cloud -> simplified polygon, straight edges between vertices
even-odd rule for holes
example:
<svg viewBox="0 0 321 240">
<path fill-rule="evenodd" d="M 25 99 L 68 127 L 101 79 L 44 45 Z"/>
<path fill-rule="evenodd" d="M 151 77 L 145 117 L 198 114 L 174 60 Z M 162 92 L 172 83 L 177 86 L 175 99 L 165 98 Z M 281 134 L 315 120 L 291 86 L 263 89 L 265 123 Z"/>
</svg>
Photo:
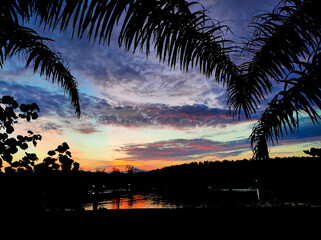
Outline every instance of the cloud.
<svg viewBox="0 0 321 240">
<path fill-rule="evenodd" d="M 93 120 L 86 117 L 85 116 L 79 119 L 75 115 L 74 110 L 70 103 L 70 99 L 62 94 L 62 90 L 58 86 L 56 90 L 54 85 L 50 91 L 41 87 L 25 84 L 18 81 L 11 81 L 9 82 L 0 80 L 0 88 L 1 90 L 0 95 L 8 95 L 12 96 L 17 100 L 19 104 L 25 103 L 23 104 L 37 103 L 40 109 L 39 118 L 34 124 L 40 131 L 47 132 L 55 132 L 58 134 L 63 134 L 64 130 L 68 128 L 73 130 L 76 132 L 84 134 L 89 134 L 99 132 L 91 121 Z M 93 104 L 90 104 L 89 98 L 85 95 L 83 99 L 85 100 L 82 106 L 82 110 L 90 109 Z"/>
<path fill-rule="evenodd" d="M 72 126 L 72 129 L 77 132 L 83 134 L 91 134 L 99 132 L 102 132 L 96 129 L 98 128 L 91 123 L 89 122 L 86 123 L 77 124 L 74 126 Z"/>
<path fill-rule="evenodd" d="M 198 157 L 198 159 L 202 156 L 222 156 L 226 150 L 230 154 L 238 154 L 249 150 L 249 145 L 246 140 L 231 142 L 222 142 L 214 141 L 206 139 L 193 139 L 189 140 L 185 139 L 175 139 L 173 140 L 164 141 L 142 144 L 133 144 L 120 147 L 117 151 L 125 153 L 129 156 L 126 160 L 141 160 L 145 161 L 158 160 L 168 161 L 173 160 L 192 160 Z"/>
<path fill-rule="evenodd" d="M 146 104 L 122 103 L 116 100 L 105 99 L 88 95 L 80 92 L 82 114 L 81 119 L 77 119 L 68 97 L 64 96 L 59 88 L 55 90 L 50 91 L 41 87 L 29 85 L 13 81 L 12 82 L 0 81 L 1 93 L 4 95 L 8 94 L 14 96 L 19 103 L 29 103 L 36 102 L 39 106 L 41 111 L 38 116 L 43 116 L 57 118 L 62 120 L 67 119 L 72 120 L 71 128 L 80 133 L 88 134 L 98 132 L 97 128 L 101 125 L 113 125 L 127 127 L 175 128 L 173 129 L 183 130 L 200 127 L 225 127 L 231 124 L 241 123 L 228 115 L 225 109 L 207 107 L 207 105 L 201 104 L 174 106 L 166 104 Z"/>
<path fill-rule="evenodd" d="M 58 115 L 64 118 L 75 116 L 74 111 L 70 103 L 70 99 L 63 94 L 63 89 L 56 85 L 49 83 L 52 88 L 46 89 L 43 87 L 27 84 L 23 82 L 19 81 L 4 81 L 0 78 L 0 83 L 1 95 L 9 95 L 14 97 L 18 102 L 20 104 L 24 103 L 25 104 L 35 103 L 39 106 L 40 110 L 39 116 L 49 116 Z"/>
<path fill-rule="evenodd" d="M 87 39 L 70 41 L 63 37 L 59 37 L 57 49 L 59 49 L 69 62 L 72 73 L 75 73 L 80 85 L 89 83 L 102 93 L 106 92 L 110 95 L 114 96 L 123 101 L 129 101 L 139 103 L 153 103 L 176 104 L 181 104 L 185 103 L 194 104 L 197 97 L 198 99 L 197 103 L 201 103 L 199 96 L 211 88 L 215 89 L 215 93 L 210 94 L 213 98 L 211 103 L 217 107 L 221 106 L 221 102 L 215 100 L 216 96 L 220 96 L 225 90 L 219 86 L 213 79 L 209 79 L 200 74 L 197 68 L 193 69 L 186 74 L 178 69 L 170 69 L 165 63 L 161 64 L 154 53 L 147 60 L 145 54 L 140 52 L 133 54 L 113 45 L 109 46 L 94 44 L 88 44 Z"/>
<path fill-rule="evenodd" d="M 240 150 L 236 150 L 223 152 L 219 152 L 215 153 L 216 156 L 220 158 L 224 158 L 233 156 L 237 156 L 245 152 L 250 150 L 249 148 L 247 149 L 243 148 L 245 149 Z"/>
<path fill-rule="evenodd" d="M 252 19 L 254 15 L 258 14 L 258 11 L 263 10 L 271 10 L 280 1 L 276 0 L 263 1 L 251 0 L 226 0 L 222 1 L 216 0 L 199 0 L 200 3 L 204 5 L 207 10 L 207 14 L 211 16 L 211 17 L 220 21 L 229 21 L 224 23 L 229 25 L 234 34 L 238 34 L 234 38 L 240 39 L 240 37 L 244 37 L 244 28 L 249 24 Z"/>
<path fill-rule="evenodd" d="M 60 135 L 63 134 L 64 130 L 63 132 L 63 126 L 59 124 L 57 124 L 53 122 L 47 122 L 45 123 L 40 125 L 40 130 L 41 130 L 45 132 L 54 132 Z"/>
<path fill-rule="evenodd" d="M 210 108 L 205 105 L 194 105 L 172 106 L 164 104 L 125 105 L 117 106 L 108 105 L 105 101 L 101 100 L 91 107 L 92 113 L 99 123 L 105 125 L 115 125 L 127 127 L 147 127 L 158 128 L 169 127 L 177 129 L 187 129 L 199 127 L 225 127 L 229 124 L 236 124 L 241 122 L 236 120 L 234 121 L 232 117 L 228 115 L 226 110 L 217 108 Z"/>
</svg>

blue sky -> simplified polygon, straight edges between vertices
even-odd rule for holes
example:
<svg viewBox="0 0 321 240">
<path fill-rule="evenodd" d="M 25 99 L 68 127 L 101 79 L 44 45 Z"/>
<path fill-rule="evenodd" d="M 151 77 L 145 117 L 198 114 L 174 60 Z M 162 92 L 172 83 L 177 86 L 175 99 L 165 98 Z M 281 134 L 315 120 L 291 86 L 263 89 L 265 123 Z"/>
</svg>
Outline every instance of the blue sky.
<svg viewBox="0 0 321 240">
<path fill-rule="evenodd" d="M 19 103 L 37 103 L 41 110 L 38 121 L 30 123 L 22 122 L 17 125 L 15 133 L 23 133 L 30 129 L 42 135 L 43 139 L 33 151 L 41 156 L 65 141 L 69 144 L 75 160 L 86 170 L 104 169 L 109 170 L 115 166 L 122 169 L 127 165 L 132 165 L 142 169 L 153 169 L 174 164 L 196 161 L 251 158 L 250 142 L 248 138 L 259 114 L 249 121 L 242 119 L 238 122 L 227 115 L 225 101 L 225 89 L 216 83 L 214 77 L 207 78 L 198 72 L 198 68 L 192 69 L 187 73 L 172 69 L 160 62 L 153 53 L 146 59 L 145 54 L 138 52 L 134 54 L 118 47 L 115 34 L 110 46 L 88 43 L 87 39 L 71 39 L 70 31 L 62 34 L 57 31 L 43 33 L 35 24 L 29 23 L 28 26 L 34 28 L 43 36 L 47 36 L 55 40 L 52 44 L 53 48 L 61 53 L 78 82 L 81 101 L 82 114 L 80 120 L 76 117 L 67 97 L 59 86 L 52 84 L 33 72 L 33 68 L 25 68 L 25 61 L 18 57 L 7 60 L 0 72 L 0 94 L 14 96 Z M 208 14 L 230 26 L 232 32 L 226 36 L 237 42 L 241 42 L 243 37 L 248 36 L 249 30 L 245 28 L 257 10 L 270 10 L 277 1 L 231 0 L 202 0 L 201 2 L 208 10 Z M 271 156 L 304 156 L 302 150 L 321 146 L 321 132 L 320 125 L 315 127 L 303 113 L 299 132 L 280 140 L 278 145 L 271 148 Z M 236 61 L 244 61 L 240 57 Z"/>
</svg>

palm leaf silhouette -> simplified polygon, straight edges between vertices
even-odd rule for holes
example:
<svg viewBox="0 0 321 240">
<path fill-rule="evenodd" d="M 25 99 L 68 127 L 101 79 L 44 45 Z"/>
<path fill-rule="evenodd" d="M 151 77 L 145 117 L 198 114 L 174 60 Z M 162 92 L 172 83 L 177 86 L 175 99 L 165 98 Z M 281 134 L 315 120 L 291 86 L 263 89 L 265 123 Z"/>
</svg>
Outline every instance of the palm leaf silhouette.
<svg viewBox="0 0 321 240">
<path fill-rule="evenodd" d="M 283 79 L 287 73 L 295 70 L 296 63 L 302 58 L 309 54 L 311 47 L 316 48 L 321 30 L 320 9 L 318 5 L 318 1 L 312 0 L 282 0 L 276 8 L 271 12 L 264 13 L 255 17 L 251 25 L 255 29 L 253 35 L 244 48 L 244 50 L 253 56 L 249 61 L 244 63 L 239 67 L 242 74 L 232 79 L 228 87 L 227 102 L 231 111 L 234 115 L 238 115 L 243 110 L 247 118 L 250 118 L 252 113 L 255 113 L 258 107 L 265 99 L 267 95 L 271 93 L 272 85 L 271 80 L 276 80 Z"/>
<path fill-rule="evenodd" d="M 232 42 L 225 39 L 223 35 L 223 31 L 227 31 L 228 27 L 213 21 L 206 15 L 204 9 L 199 11 L 191 12 L 190 7 L 196 2 L 190 3 L 184 0 L 76 0 L 72 1 L 62 0 L 45 0 L 40 3 L 34 0 L 34 8 L 41 20 L 41 24 L 46 28 L 53 29 L 59 28 L 62 31 L 66 31 L 70 26 L 73 30 L 73 34 L 80 38 L 87 37 L 90 41 L 97 42 L 104 44 L 110 44 L 112 33 L 117 25 L 121 23 L 118 39 L 119 46 L 123 46 L 128 50 L 132 49 L 133 51 L 140 50 L 145 51 L 147 57 L 149 55 L 152 47 L 156 50 L 156 54 L 161 61 L 166 62 L 169 66 L 174 67 L 178 64 L 182 70 L 188 71 L 189 68 L 198 65 L 201 72 L 208 76 L 215 74 L 217 80 L 226 83 L 229 81 L 230 77 L 238 72 L 237 68 L 230 58 L 228 53 L 235 50 Z M 52 7 L 48 8 L 44 2 L 47 2 Z"/>
<path fill-rule="evenodd" d="M 41 37 L 32 29 L 19 25 L 19 17 L 23 19 L 21 21 L 26 21 L 33 15 L 33 8 L 29 1 L 14 1 L 4 0 L 0 9 L 1 16 L 0 21 L 0 67 L 2 67 L 5 60 L 17 54 L 24 56 L 26 59 L 26 66 L 33 65 L 34 69 L 34 72 L 40 71 L 40 75 L 44 75 L 47 79 L 51 79 L 53 83 L 57 82 L 69 95 L 76 114 L 80 116 L 81 111 L 80 108 L 77 82 L 70 72 L 67 65 L 64 62 L 59 53 L 55 52 L 48 47 L 47 42 L 53 41 L 50 39 Z"/>
<path fill-rule="evenodd" d="M 272 81 L 284 85 L 284 90 L 275 96 L 256 124 L 250 137 L 253 150 L 253 159 L 268 159 L 268 141 L 273 143 L 285 134 L 292 133 L 298 128 L 299 122 L 298 116 L 302 112 L 306 112 L 315 124 L 320 117 L 314 107 L 320 108 L 320 75 L 315 74 L 320 67 L 317 63 L 319 59 L 319 52 L 321 24 L 319 2 L 314 0 L 282 0 L 272 12 L 268 12 L 258 15 L 250 25 L 255 29 L 252 37 L 244 47 L 244 51 L 252 55 L 251 59 L 240 66 L 241 75 L 232 78 L 227 90 L 227 102 L 233 115 L 240 117 L 242 110 L 249 119 L 272 91 Z M 293 73 L 301 77 L 288 80 L 283 80 Z M 312 63 L 300 61 L 308 58 L 313 59 Z"/>
<path fill-rule="evenodd" d="M 253 158 L 259 160 L 268 158 L 268 149 L 267 142 L 271 141 L 272 144 L 285 134 L 292 133 L 299 127 L 299 115 L 304 112 L 308 114 L 313 123 L 317 123 L 321 120 L 320 116 L 315 108 L 321 109 L 321 56 L 320 49 L 317 49 L 312 55 L 312 62 L 302 62 L 300 65 L 300 70 L 293 71 L 300 77 L 293 78 L 285 81 L 286 83 L 283 91 L 277 94 L 269 104 L 269 107 L 264 112 L 258 122 L 254 127 L 250 137 L 253 150 Z"/>
</svg>

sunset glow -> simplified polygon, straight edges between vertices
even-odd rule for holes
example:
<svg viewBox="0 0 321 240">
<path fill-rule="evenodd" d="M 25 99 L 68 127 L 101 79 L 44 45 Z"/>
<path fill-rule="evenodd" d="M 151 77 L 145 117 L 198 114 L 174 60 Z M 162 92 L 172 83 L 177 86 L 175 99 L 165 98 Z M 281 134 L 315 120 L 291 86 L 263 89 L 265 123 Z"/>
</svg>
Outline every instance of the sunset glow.
<svg viewBox="0 0 321 240">
<path fill-rule="evenodd" d="M 124 170 L 129 165 L 141 170 L 148 170 L 195 161 L 204 161 L 248 159 L 252 157 L 251 145 L 248 138 L 256 121 L 266 106 L 262 105 L 250 121 L 243 117 L 239 120 L 228 115 L 225 98 L 226 89 L 215 81 L 214 77 L 207 78 L 195 68 L 186 73 L 177 68 L 173 69 L 162 63 L 152 54 L 147 60 L 144 53 L 138 52 L 133 54 L 118 47 L 116 37 L 110 46 L 88 43 L 87 39 L 71 39 L 71 31 L 61 34 L 57 31 L 51 32 L 44 32 L 36 25 L 29 24 L 41 34 L 57 41 L 51 44 L 69 62 L 71 71 L 78 81 L 82 113 L 80 119 L 75 115 L 68 96 L 64 96 L 62 88 L 47 81 L 31 68 L 25 68 L 25 61 L 17 57 L 6 61 L 0 73 L 0 95 L 12 95 L 19 103 L 37 103 L 40 108 L 39 118 L 29 123 L 21 121 L 15 127 L 15 134 L 25 134 L 29 129 L 43 136 L 36 148 L 30 147 L 26 152 L 35 152 L 40 159 L 63 142 L 68 142 L 74 160 L 80 163 L 80 169 L 94 171 L 111 171 L 114 167 Z M 246 34 L 244 28 L 248 23 L 256 10 L 271 10 L 276 1 L 214 0 L 201 0 L 206 8 L 216 5 L 209 12 L 214 19 L 227 20 L 234 34 L 227 35 L 235 41 Z M 293 135 L 286 136 L 275 146 L 271 148 L 270 157 L 304 156 L 303 150 L 321 146 L 321 127 L 313 124 L 304 113 L 301 117 L 300 131 Z"/>
</svg>

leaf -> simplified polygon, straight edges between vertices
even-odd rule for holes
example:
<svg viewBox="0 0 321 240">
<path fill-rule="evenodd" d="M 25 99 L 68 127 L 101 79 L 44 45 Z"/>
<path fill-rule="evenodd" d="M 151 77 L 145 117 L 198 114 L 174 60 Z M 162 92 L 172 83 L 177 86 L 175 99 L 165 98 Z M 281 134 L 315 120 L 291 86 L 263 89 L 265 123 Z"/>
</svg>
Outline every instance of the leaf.
<svg viewBox="0 0 321 240">
<path fill-rule="evenodd" d="M 53 150 L 50 150 L 50 152 L 49 150 L 47 154 L 50 156 L 53 156 L 57 153 Z"/>
<path fill-rule="evenodd" d="M 69 145 L 65 142 L 64 141 L 62 145 L 66 150 L 69 149 Z"/>
<path fill-rule="evenodd" d="M 24 104 L 21 104 L 20 106 L 20 110 L 23 112 L 27 112 L 29 109 L 28 105 Z"/>
<path fill-rule="evenodd" d="M 18 108 L 19 105 L 17 101 L 13 101 L 12 103 L 12 107 L 15 109 Z"/>
<path fill-rule="evenodd" d="M 37 104 L 36 103 L 32 103 L 30 106 L 31 111 L 36 110 L 39 112 L 40 110 Z"/>
<path fill-rule="evenodd" d="M 72 157 L 71 154 L 71 152 L 70 151 L 66 151 L 66 155 L 69 155 L 67 156 Z"/>
<path fill-rule="evenodd" d="M 23 141 L 24 139 L 25 138 L 21 135 L 17 135 L 17 139 L 20 141 Z"/>
<path fill-rule="evenodd" d="M 15 146 L 11 146 L 10 149 L 9 149 L 11 154 L 14 154 L 18 152 L 18 148 Z"/>
<path fill-rule="evenodd" d="M 39 117 L 38 116 L 37 112 L 33 112 L 32 115 L 32 119 L 35 120 Z"/>
<path fill-rule="evenodd" d="M 3 104 L 10 104 L 13 100 L 14 99 L 10 96 L 3 96 L 2 99 L 1 98 Z"/>
<path fill-rule="evenodd" d="M 12 126 L 8 126 L 6 129 L 6 133 L 9 134 L 13 133 L 14 129 Z"/>
<path fill-rule="evenodd" d="M 28 148 L 28 144 L 26 143 L 22 143 L 20 146 L 20 147 L 22 150 L 26 150 Z"/>
<path fill-rule="evenodd" d="M 2 155 L 3 160 L 9 163 L 10 164 L 11 163 L 13 158 L 11 154 L 10 153 L 6 153 Z"/>
</svg>

